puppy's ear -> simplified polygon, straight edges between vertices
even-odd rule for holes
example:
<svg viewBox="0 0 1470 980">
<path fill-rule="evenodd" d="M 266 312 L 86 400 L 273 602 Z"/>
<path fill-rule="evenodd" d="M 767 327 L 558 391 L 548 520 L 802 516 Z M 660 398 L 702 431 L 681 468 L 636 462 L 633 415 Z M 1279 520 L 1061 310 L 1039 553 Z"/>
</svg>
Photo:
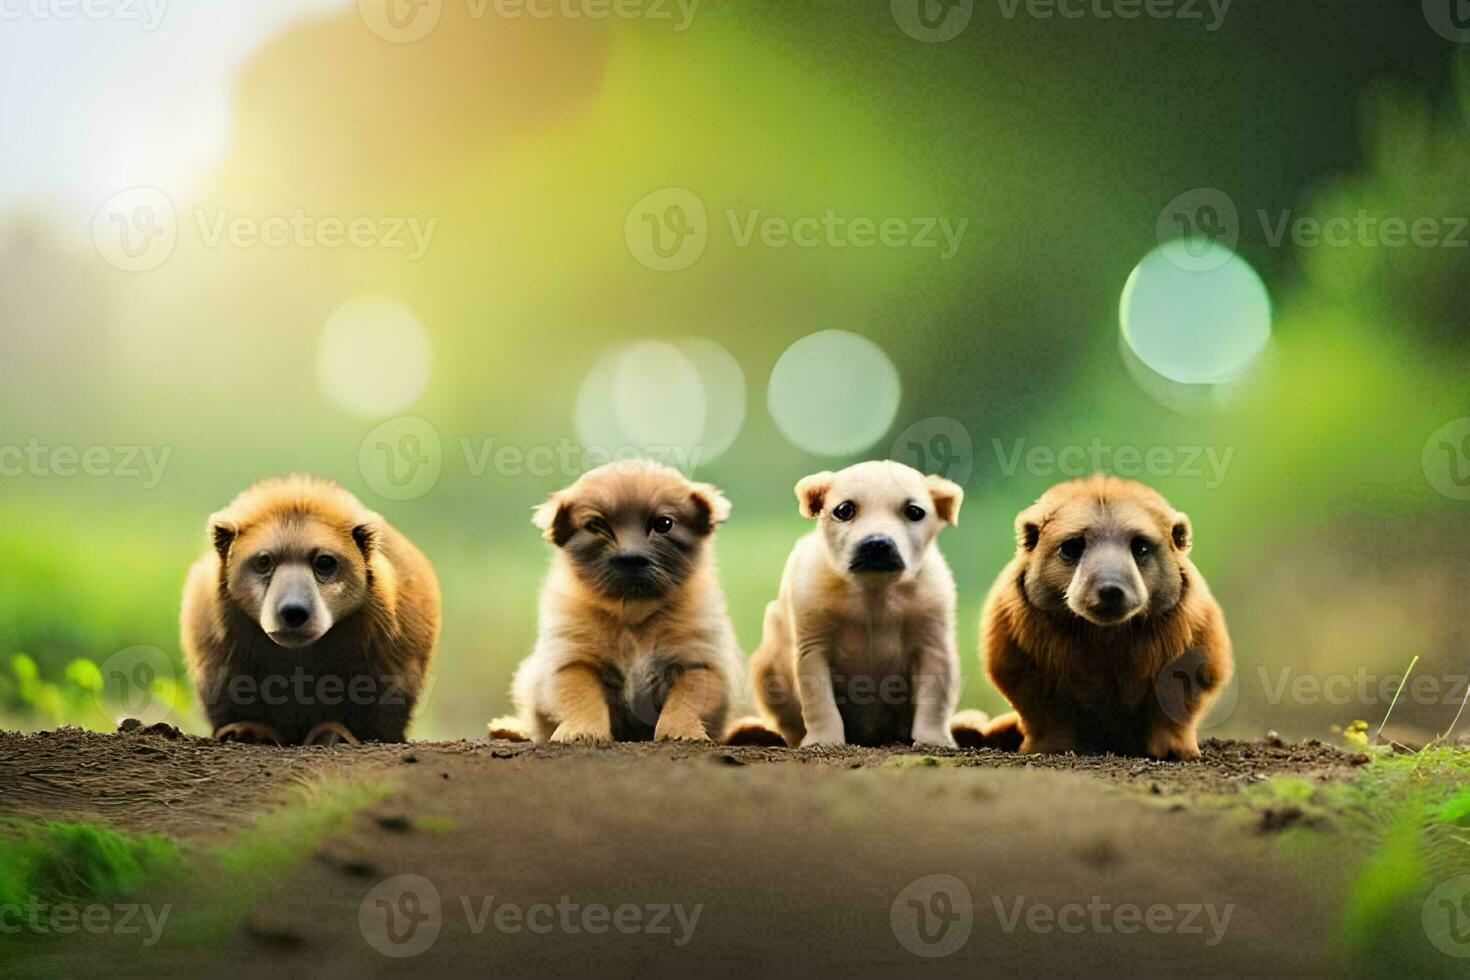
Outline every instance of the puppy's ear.
<svg viewBox="0 0 1470 980">
<path fill-rule="evenodd" d="M 725 522 L 729 517 L 732 505 L 719 489 L 708 483 L 696 483 L 691 485 L 691 499 L 697 515 L 697 522 L 702 533 L 709 533 L 718 525 Z"/>
<path fill-rule="evenodd" d="M 222 563 L 227 561 L 230 548 L 240 530 L 236 523 L 225 518 L 222 511 L 212 516 L 209 521 L 209 536 L 213 547 Z"/>
<path fill-rule="evenodd" d="M 1188 553 L 1192 545 L 1192 529 L 1190 521 L 1187 515 L 1178 511 L 1174 516 L 1174 521 L 1171 531 L 1171 536 L 1176 549 L 1182 554 Z"/>
<path fill-rule="evenodd" d="M 376 522 L 370 520 L 352 527 L 351 535 L 358 547 L 365 561 L 370 563 L 379 546 L 380 542 L 380 531 Z"/>
<path fill-rule="evenodd" d="M 1016 535 L 1019 549 L 1029 553 L 1035 550 L 1039 542 L 1039 538 L 1048 516 L 1046 511 L 1039 503 L 1022 511 L 1018 516 L 1016 522 Z"/>
<path fill-rule="evenodd" d="M 795 488 L 801 515 L 810 519 L 815 518 L 823 511 L 826 496 L 831 486 L 834 474 L 828 471 L 823 471 L 806 477 L 799 481 Z"/>
<path fill-rule="evenodd" d="M 546 502 L 533 509 L 532 523 L 541 530 L 544 538 L 558 547 L 563 546 L 572 536 L 575 530 L 572 525 L 568 502 L 561 493 L 555 493 Z"/>
<path fill-rule="evenodd" d="M 958 525 L 958 515 L 963 499 L 963 490 L 958 484 L 939 476 L 930 474 L 924 477 L 936 510 L 936 514 L 940 520 L 951 525 Z"/>
</svg>

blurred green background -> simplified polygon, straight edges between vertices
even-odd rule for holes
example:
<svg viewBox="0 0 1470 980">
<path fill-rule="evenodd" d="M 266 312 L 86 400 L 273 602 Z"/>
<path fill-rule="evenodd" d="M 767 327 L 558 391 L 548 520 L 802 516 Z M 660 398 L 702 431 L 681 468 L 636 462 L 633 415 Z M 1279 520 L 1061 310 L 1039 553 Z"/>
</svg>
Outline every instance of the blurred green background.
<svg viewBox="0 0 1470 980">
<path fill-rule="evenodd" d="M 960 586 L 964 705 L 1001 708 L 978 663 L 978 608 L 1013 547 L 1013 515 L 1080 461 L 1147 479 L 1194 519 L 1197 559 L 1229 617 L 1240 673 L 1209 734 L 1324 735 L 1330 724 L 1381 718 L 1406 664 L 1422 657 L 1393 721 L 1426 734 L 1449 727 L 1470 671 L 1465 595 L 1470 500 L 1470 195 L 1470 59 L 1410 6 L 1235 0 L 1223 17 L 1032 17 L 1025 5 L 924 6 L 943 41 L 904 3 L 759 0 L 634 7 L 642 16 L 517 14 L 503 5 L 346 3 L 171 4 L 158 25 L 21 21 L 3 37 L 7 159 L 0 166 L 0 448 L 0 658 L 0 726 L 113 725 L 140 675 L 184 726 L 202 732 L 178 657 L 177 601 L 210 513 L 258 478 L 302 470 L 338 480 L 414 539 L 436 563 L 444 592 L 445 628 L 416 736 L 473 737 L 508 707 L 507 682 L 534 638 L 536 593 L 550 555 L 528 520 L 530 507 L 577 475 L 587 446 L 672 448 L 735 503 L 717 548 L 739 639 L 751 651 L 790 545 L 805 529 L 790 489 L 801 475 L 880 455 L 918 462 L 966 481 L 960 525 L 940 538 Z M 1137 303 L 1119 323 L 1125 285 L 1138 267 Z M 67 458 L 99 446 L 91 476 Z M 1336 218 L 1341 234 L 1316 240 L 1311 225 Z M 1425 232 L 1408 242 L 1391 221 Z"/>
</svg>

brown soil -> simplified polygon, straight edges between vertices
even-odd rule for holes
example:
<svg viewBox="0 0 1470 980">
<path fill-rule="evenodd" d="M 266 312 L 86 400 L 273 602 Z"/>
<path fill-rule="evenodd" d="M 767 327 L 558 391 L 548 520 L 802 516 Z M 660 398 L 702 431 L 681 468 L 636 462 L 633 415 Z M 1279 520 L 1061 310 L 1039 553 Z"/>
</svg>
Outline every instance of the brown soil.
<svg viewBox="0 0 1470 980">
<path fill-rule="evenodd" d="M 1279 773 L 1324 780 L 1349 779 L 1359 759 L 1323 745 L 1210 741 L 1201 763 L 874 749 L 804 750 L 625 744 L 602 750 L 494 741 L 292 749 L 228 745 L 157 730 L 103 735 L 68 730 L 29 736 L 0 734 L 0 812 L 31 817 L 91 818 L 207 842 L 241 826 L 293 784 L 320 774 L 387 780 L 398 789 L 281 880 L 223 949 L 139 948 L 75 937 L 50 965 L 87 973 L 106 948 L 108 976 L 204 971 L 215 975 L 409 973 L 504 975 L 907 975 L 913 972 L 974 976 L 1001 972 L 1118 974 L 1333 973 L 1332 916 L 1305 870 L 1273 847 L 1272 819 L 1203 803 Z M 410 959 L 384 956 L 363 930 L 378 909 L 425 910 L 437 896 L 437 939 Z M 664 903 L 701 910 L 687 940 L 672 911 L 663 918 L 671 932 L 593 932 L 578 923 L 587 906 L 634 906 L 647 923 Z M 496 922 L 496 908 L 551 905 L 549 935 Z M 1126 931 L 1129 906 L 1163 908 L 1186 929 Z M 929 939 L 916 933 L 915 909 L 931 910 Z M 397 880 L 371 891 L 399 874 L 419 876 L 407 901 Z M 946 936 L 959 947 L 945 956 L 918 956 L 905 945 L 940 953 Z M 1209 913 L 1231 915 L 1216 943 Z M 931 875 L 954 876 L 937 898 Z"/>
</svg>

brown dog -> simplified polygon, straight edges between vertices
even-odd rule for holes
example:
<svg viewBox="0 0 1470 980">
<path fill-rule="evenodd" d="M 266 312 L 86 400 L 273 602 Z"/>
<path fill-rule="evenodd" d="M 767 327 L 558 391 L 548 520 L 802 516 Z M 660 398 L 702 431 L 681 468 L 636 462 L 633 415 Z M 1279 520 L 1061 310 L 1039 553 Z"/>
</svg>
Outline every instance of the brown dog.
<svg viewBox="0 0 1470 980">
<path fill-rule="evenodd" d="M 613 740 L 705 740 L 722 736 L 741 659 L 715 570 L 712 537 L 716 527 L 728 518 L 730 505 L 714 486 L 691 482 L 675 470 L 649 461 L 614 462 L 593 470 L 537 508 L 532 521 L 557 549 L 541 598 L 537 646 L 516 672 L 512 693 L 522 722 L 537 740 L 603 743 Z"/>
<path fill-rule="evenodd" d="M 818 521 L 818 528 L 798 541 L 785 567 L 778 598 L 766 607 L 763 642 L 752 658 L 751 676 L 763 709 L 789 745 L 918 743 L 954 746 L 950 723 L 959 691 L 959 667 L 953 633 L 956 590 L 950 571 L 934 540 L 943 526 L 956 524 L 963 493 L 957 484 L 892 461 L 872 461 L 803 478 L 795 488 L 801 515 Z"/>
<path fill-rule="evenodd" d="M 440 591 L 431 565 L 412 543 L 345 490 L 330 481 L 296 476 L 257 483 L 208 520 L 209 549 L 190 569 L 183 596 L 181 642 L 207 715 L 220 739 L 290 743 L 347 740 L 401 741 L 423 685 L 440 626 Z"/>
<path fill-rule="evenodd" d="M 1190 521 L 1152 489 L 1132 481 L 1100 474 L 1056 485 L 1016 518 L 1017 553 L 992 587 L 983 616 L 983 654 L 990 677 L 1016 710 L 985 727 L 982 744 L 1034 753 L 1111 753 L 1188 760 L 1199 758 L 1195 725 L 1233 673 L 1231 647 L 1222 612 L 1188 555 L 1192 540 Z"/>
</svg>

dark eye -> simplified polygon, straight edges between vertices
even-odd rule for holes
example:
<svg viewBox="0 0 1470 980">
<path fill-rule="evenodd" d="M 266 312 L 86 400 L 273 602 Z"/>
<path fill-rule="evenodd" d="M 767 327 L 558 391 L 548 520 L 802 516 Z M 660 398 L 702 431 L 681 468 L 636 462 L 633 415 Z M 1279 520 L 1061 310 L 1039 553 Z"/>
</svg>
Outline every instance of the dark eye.
<svg viewBox="0 0 1470 980">
<path fill-rule="evenodd" d="M 837 520 L 845 522 L 851 520 L 855 515 L 856 511 L 856 507 L 855 503 L 849 500 L 841 503 L 834 508 L 832 513 Z"/>
<path fill-rule="evenodd" d="M 667 534 L 672 530 L 674 523 L 672 519 L 666 516 L 660 516 L 654 518 L 650 525 L 651 530 L 655 533 L 660 534 Z"/>
<path fill-rule="evenodd" d="M 1136 537 L 1132 540 L 1131 549 L 1133 554 L 1136 559 L 1142 559 L 1152 554 L 1154 547 L 1151 541 L 1141 537 Z"/>
<path fill-rule="evenodd" d="M 329 554 L 322 553 L 316 556 L 313 562 L 313 567 L 315 571 L 319 576 L 326 577 L 335 573 L 338 567 L 338 562 L 336 558 Z"/>
<path fill-rule="evenodd" d="M 611 536 L 612 532 L 610 525 L 603 518 L 592 518 L 584 527 L 588 532 L 599 535 Z"/>
<path fill-rule="evenodd" d="M 1062 557 L 1069 562 L 1077 562 L 1084 553 L 1086 545 L 1085 538 L 1078 536 L 1063 541 L 1059 549 Z"/>
<path fill-rule="evenodd" d="M 927 513 L 920 507 L 913 504 L 908 504 L 904 509 L 904 515 L 910 522 L 918 522 L 923 520 Z"/>
<path fill-rule="evenodd" d="M 267 553 L 262 552 L 250 559 L 250 568 L 258 574 L 263 575 L 269 573 L 273 566 L 273 558 Z"/>
</svg>

